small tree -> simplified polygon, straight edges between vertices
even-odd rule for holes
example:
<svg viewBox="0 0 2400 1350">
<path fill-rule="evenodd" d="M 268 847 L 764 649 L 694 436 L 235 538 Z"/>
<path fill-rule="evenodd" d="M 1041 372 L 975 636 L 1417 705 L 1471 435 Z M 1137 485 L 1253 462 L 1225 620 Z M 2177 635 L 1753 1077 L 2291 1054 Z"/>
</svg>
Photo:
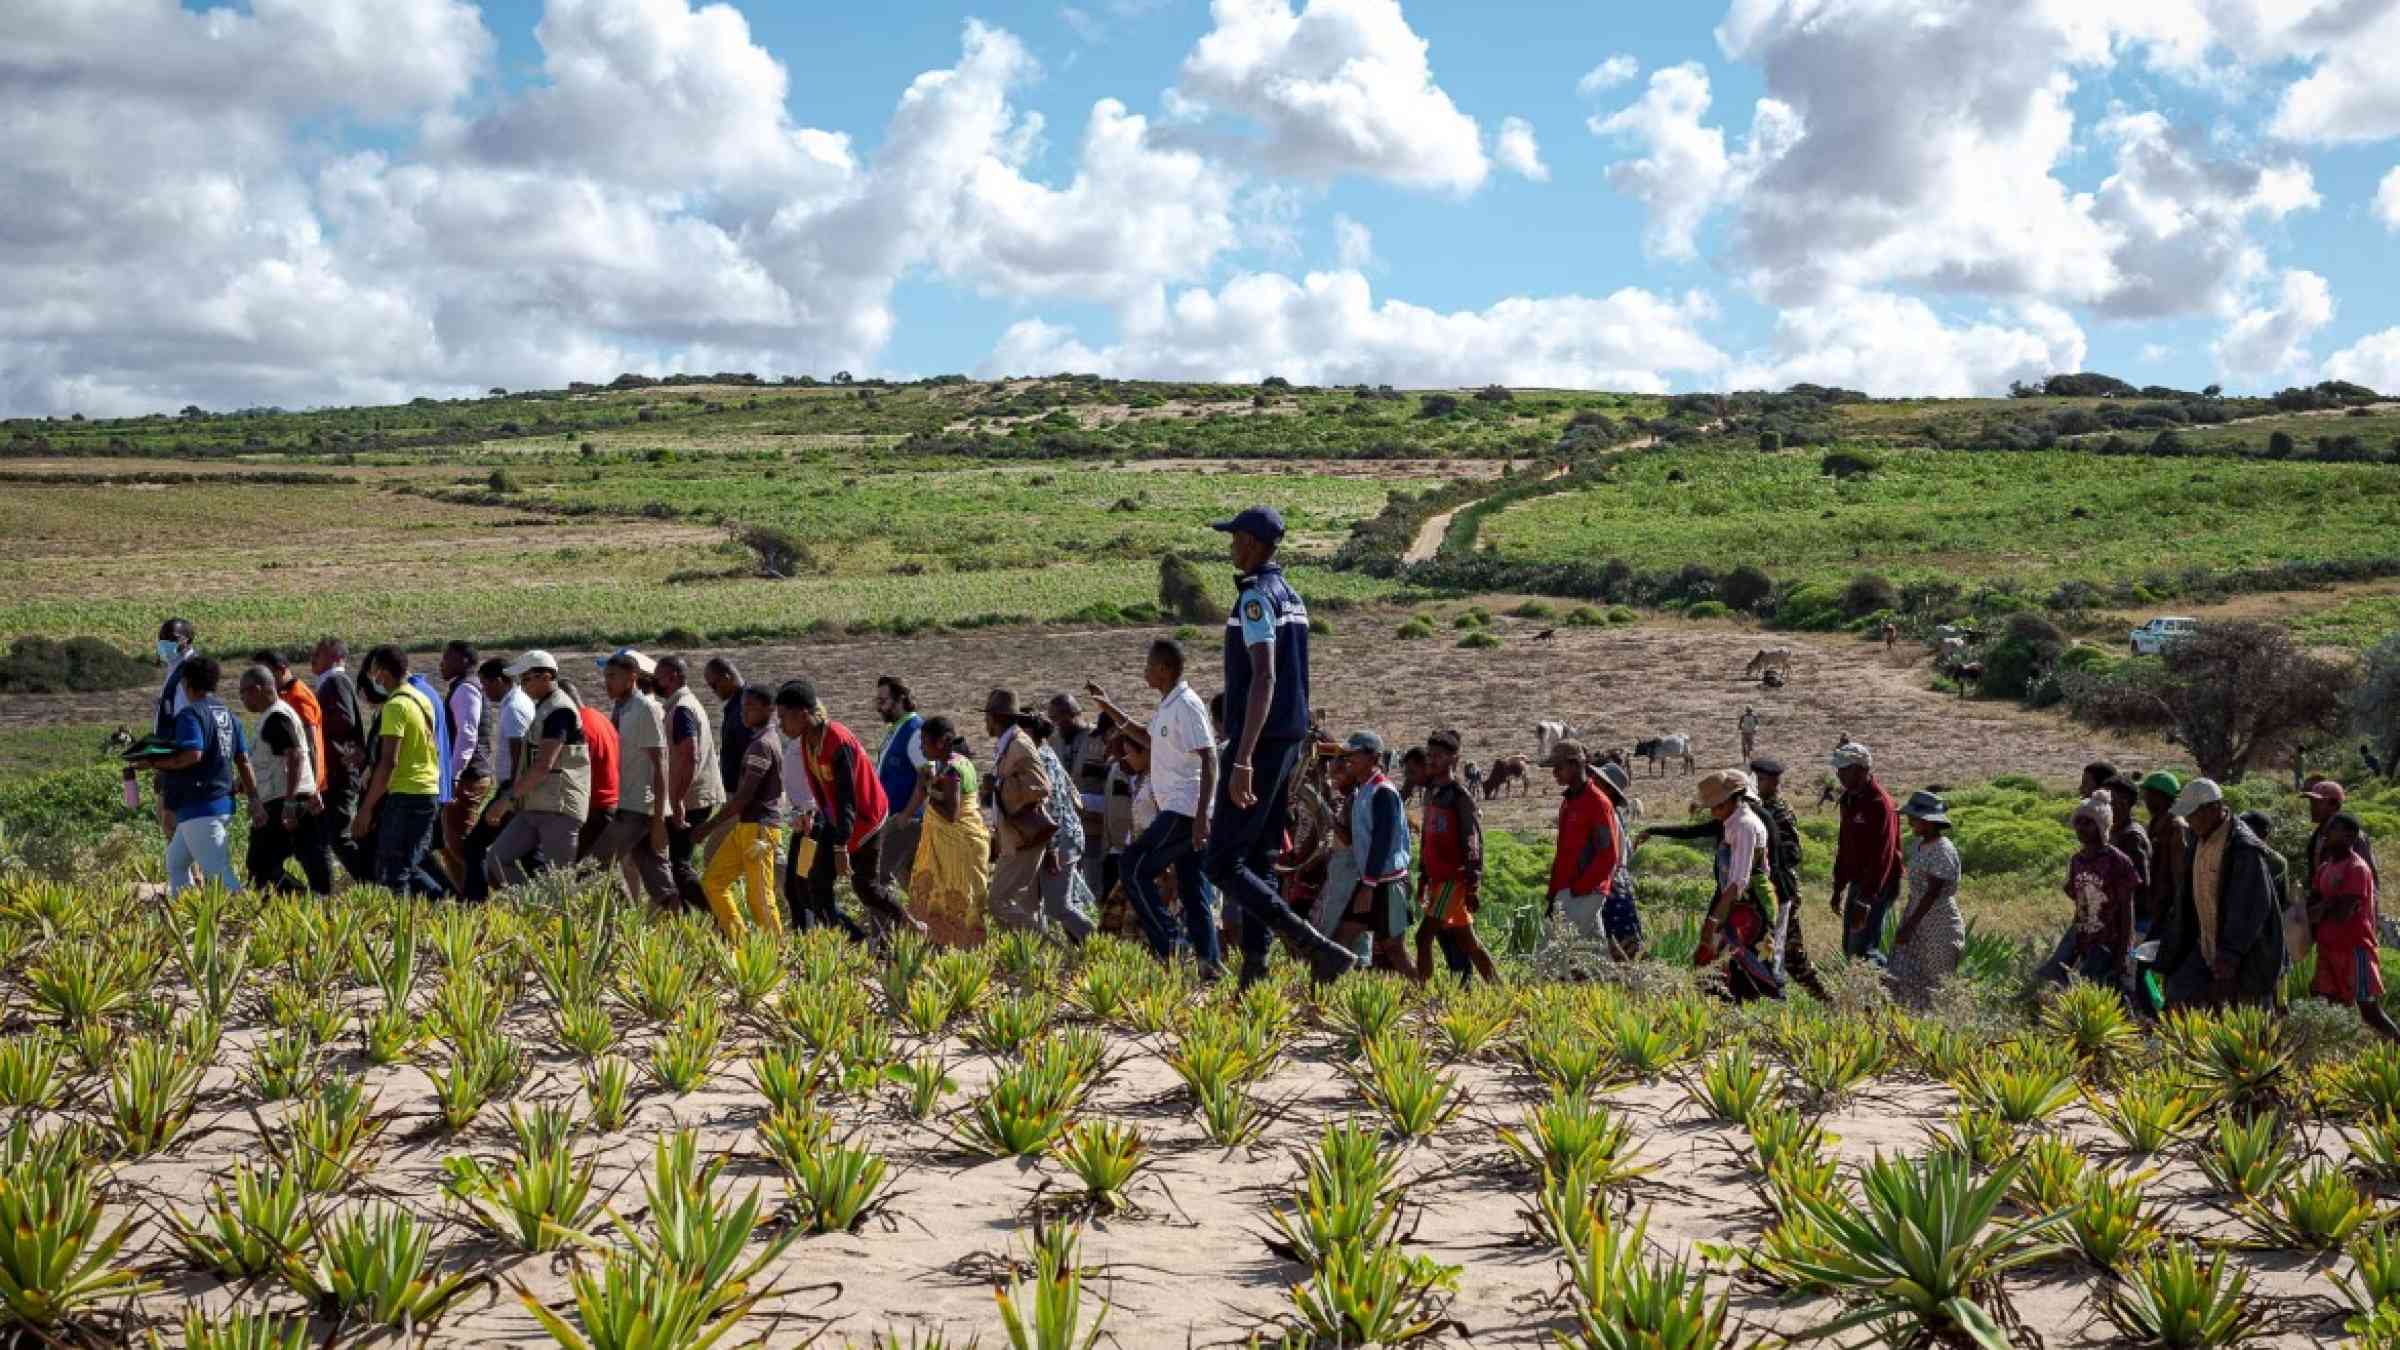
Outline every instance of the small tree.
<svg viewBox="0 0 2400 1350">
<path fill-rule="evenodd" d="M 2356 679 L 2349 667 L 2312 657 L 2295 644 L 2287 630 L 2270 624 L 2231 622 L 2204 625 L 2192 635 L 2165 648 L 2157 660 L 2132 660 L 2106 676 L 2074 675 L 2066 681 L 2067 698 L 2077 717 L 2107 729 L 2162 731 L 2190 752 L 2202 773 L 2221 782 L 2240 782 L 2252 764 L 2338 731 L 2351 709 L 2348 697 Z"/>
<path fill-rule="evenodd" d="M 1162 611 L 1183 622 L 1200 623 L 1217 617 L 1217 604 L 1197 563 L 1176 553 L 1168 553 L 1160 559 L 1159 605 Z"/>
<path fill-rule="evenodd" d="M 1459 406 L 1459 400 L 1453 395 L 1442 393 L 1429 393 L 1421 396 L 1419 416 L 1425 418 L 1439 418 L 1454 412 Z"/>
<path fill-rule="evenodd" d="M 1782 448 L 1782 438 L 1776 430 L 1765 430 L 1758 433 L 1757 444 L 1758 449 L 1763 452 L 1776 452 Z"/>
<path fill-rule="evenodd" d="M 2351 729 L 2377 749 L 2385 774 L 2400 778 L 2400 634 L 2388 636 L 2365 656 L 2357 685 L 2348 697 L 2347 708 Z"/>
<path fill-rule="evenodd" d="M 813 551 L 794 533 L 782 527 L 768 524 L 751 524 L 740 528 L 737 540 L 752 552 L 760 576 L 781 579 L 793 577 L 805 571 L 819 571 L 820 563 Z"/>
<path fill-rule="evenodd" d="M 2050 621 L 2036 614 L 2020 613 L 2012 616 L 2002 637 L 1991 645 L 1982 658 L 1985 670 L 1977 691 L 1985 697 L 2024 698 L 2039 676 L 2054 665 L 2067 642 L 2063 633 Z"/>
</svg>

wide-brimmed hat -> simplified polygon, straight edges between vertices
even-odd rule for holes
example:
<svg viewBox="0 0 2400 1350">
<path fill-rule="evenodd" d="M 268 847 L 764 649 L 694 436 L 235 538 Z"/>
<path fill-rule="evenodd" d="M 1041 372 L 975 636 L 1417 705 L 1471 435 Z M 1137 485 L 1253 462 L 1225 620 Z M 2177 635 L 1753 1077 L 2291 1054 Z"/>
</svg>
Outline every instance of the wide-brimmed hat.
<svg viewBox="0 0 2400 1350">
<path fill-rule="evenodd" d="M 1727 801 L 1747 794 L 1751 790 L 1748 775 L 1738 769 L 1725 769 L 1704 776 L 1696 786 L 1696 794 L 1702 808 L 1711 810 Z"/>
<path fill-rule="evenodd" d="M 1910 818 L 1947 826 L 1951 823 L 1947 813 L 1946 801 L 1940 796 L 1928 790 L 1920 790 L 1913 793 L 1901 809 L 1901 814 Z"/>
<path fill-rule="evenodd" d="M 1623 767 L 1612 761 L 1600 764 L 1596 771 L 1596 776 L 1603 785 L 1609 788 L 1620 798 L 1625 798 L 1630 794 L 1630 777 Z"/>
</svg>

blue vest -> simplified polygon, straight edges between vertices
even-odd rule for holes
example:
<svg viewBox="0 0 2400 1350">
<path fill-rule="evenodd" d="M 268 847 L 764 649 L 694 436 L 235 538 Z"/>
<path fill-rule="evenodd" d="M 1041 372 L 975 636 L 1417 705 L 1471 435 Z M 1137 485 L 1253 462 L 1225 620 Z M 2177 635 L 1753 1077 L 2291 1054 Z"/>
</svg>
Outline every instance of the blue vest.
<svg viewBox="0 0 2400 1350">
<path fill-rule="evenodd" d="M 189 767 L 166 771 L 160 777 L 164 805 L 181 820 L 190 815 L 230 814 L 234 781 L 234 757 L 245 746 L 239 724 L 222 702 L 212 696 L 193 701 L 187 711 L 200 717 L 202 728 L 200 759 Z M 222 809 L 206 809 L 222 802 Z"/>
<path fill-rule="evenodd" d="M 1411 865 L 1411 842 L 1404 808 L 1396 787 L 1381 774 L 1353 791 L 1351 805 L 1352 846 L 1359 863 L 1361 881 L 1378 882 L 1406 877 Z M 1385 819 L 1390 848 L 1381 856 L 1371 856 L 1375 839 L 1377 815 Z"/>
<path fill-rule="evenodd" d="M 1275 688 L 1259 738 L 1262 742 L 1297 740 L 1307 735 L 1310 727 L 1308 648 L 1308 615 L 1303 601 L 1287 582 L 1280 565 L 1270 562 L 1254 573 L 1239 577 L 1237 598 L 1227 621 L 1225 644 L 1225 726 L 1221 729 L 1227 741 L 1238 746 L 1242 739 L 1252 677 L 1245 624 L 1271 627 Z"/>
<path fill-rule="evenodd" d="M 180 658 L 170 666 L 155 705 L 154 734 L 163 739 L 171 737 L 177 712 L 176 702 L 181 676 L 182 661 L 188 658 Z"/>
<path fill-rule="evenodd" d="M 912 798 L 918 782 L 917 768 L 908 755 L 908 748 L 920 738 L 924 718 L 912 711 L 895 725 L 885 742 L 878 768 L 878 776 L 890 811 L 896 813 L 905 809 Z"/>
</svg>

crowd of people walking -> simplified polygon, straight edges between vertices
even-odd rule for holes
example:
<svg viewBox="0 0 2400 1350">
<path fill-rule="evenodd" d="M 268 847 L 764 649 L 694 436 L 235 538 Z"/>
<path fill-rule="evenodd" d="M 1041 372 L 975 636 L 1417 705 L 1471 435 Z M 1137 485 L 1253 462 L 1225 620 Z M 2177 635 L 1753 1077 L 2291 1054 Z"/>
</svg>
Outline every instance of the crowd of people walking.
<svg viewBox="0 0 2400 1350">
<path fill-rule="evenodd" d="M 455 641 L 423 672 L 398 645 L 376 645 L 357 662 L 335 636 L 314 645 L 306 679 L 273 649 L 256 652 L 235 683 L 249 728 L 218 697 L 227 672 L 181 618 L 162 624 L 155 732 L 128 757 L 127 801 L 138 798 L 137 768 L 156 774 L 170 891 L 202 880 L 329 895 L 339 873 L 398 892 L 475 901 L 551 868 L 590 863 L 614 869 L 630 897 L 710 915 L 722 932 L 830 926 L 864 941 L 905 928 L 964 945 L 996 928 L 1046 930 L 1071 943 L 1113 926 L 1216 979 L 1235 949 L 1246 983 L 1280 937 L 1325 980 L 1367 965 L 1426 979 L 1436 950 L 1459 978 L 1500 978 L 1477 930 L 1486 850 L 1477 796 L 1459 778 L 1461 735 L 1443 728 L 1404 748 L 1367 729 L 1331 738 L 1312 715 L 1306 606 L 1274 559 L 1285 529 L 1277 511 L 1257 506 L 1219 524 L 1240 577 L 1224 634 L 1224 691 L 1205 703 L 1185 679 L 1186 649 L 1172 638 L 1150 642 L 1142 672 L 1156 707 L 1139 717 L 1095 683 L 1034 705 L 1005 688 L 985 700 L 980 750 L 951 716 L 922 714 L 904 676 L 876 682 L 877 748 L 834 717 L 809 678 L 754 681 L 721 655 L 700 669 L 710 708 L 682 658 L 622 649 L 594 663 L 605 706 L 592 706 L 549 651 L 489 657 Z M 2084 771 L 2063 884 L 2068 920 L 2035 981 L 2089 980 L 2122 989 L 2138 1008 L 2277 1001 L 2295 955 L 2316 950 L 2315 990 L 2400 1040 L 2381 1006 L 2374 853 L 2338 782 L 2312 781 L 2307 856 L 2288 861 L 2268 846 L 2269 823 L 2233 814 L 2218 783 L 2092 764 Z M 1633 785 L 1622 753 L 1561 739 L 1545 761 L 1561 794 L 1544 910 L 1553 932 L 1623 961 L 1648 951 L 1631 864 L 1652 838 L 1695 844 L 1711 855 L 1714 886 L 1694 954 L 1729 998 L 1832 996 L 1804 937 L 1803 837 L 1778 758 L 1755 755 L 1761 719 L 1748 707 L 1738 722 L 1746 764 L 1700 777 L 1694 823 L 1627 831 Z M 1870 747 L 1845 737 L 1827 762 L 1840 787 L 1829 904 L 1847 958 L 1876 963 L 1897 1002 L 1930 1008 L 1966 952 L 1962 864 L 1945 798 L 1931 790 L 1896 799 L 1877 779 Z M 231 818 L 245 805 L 251 822 L 243 867 L 231 860 Z"/>
</svg>

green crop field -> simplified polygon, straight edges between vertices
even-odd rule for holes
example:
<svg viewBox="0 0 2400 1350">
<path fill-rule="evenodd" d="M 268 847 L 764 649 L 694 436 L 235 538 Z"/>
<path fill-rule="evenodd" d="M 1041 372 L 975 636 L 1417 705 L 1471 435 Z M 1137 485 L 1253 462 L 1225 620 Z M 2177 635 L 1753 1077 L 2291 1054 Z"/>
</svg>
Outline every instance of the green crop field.
<svg viewBox="0 0 2400 1350">
<path fill-rule="evenodd" d="M 1822 473 L 1818 453 L 1716 449 L 1647 452 L 1627 458 L 1606 486 L 1530 500 L 1486 519 L 1480 537 L 1507 559 L 1624 560 L 1645 569 L 1696 562 L 1720 569 L 1752 563 L 1781 580 L 1838 584 L 1865 570 L 1894 577 L 2015 578 L 2031 593 L 2072 578 L 2101 582 L 2200 567 L 2255 566 L 2288 559 L 2386 557 L 2400 540 L 2400 467 L 2096 456 L 2072 451 L 2009 453 L 1877 451 L 1878 471 L 1840 482 Z"/>
</svg>

